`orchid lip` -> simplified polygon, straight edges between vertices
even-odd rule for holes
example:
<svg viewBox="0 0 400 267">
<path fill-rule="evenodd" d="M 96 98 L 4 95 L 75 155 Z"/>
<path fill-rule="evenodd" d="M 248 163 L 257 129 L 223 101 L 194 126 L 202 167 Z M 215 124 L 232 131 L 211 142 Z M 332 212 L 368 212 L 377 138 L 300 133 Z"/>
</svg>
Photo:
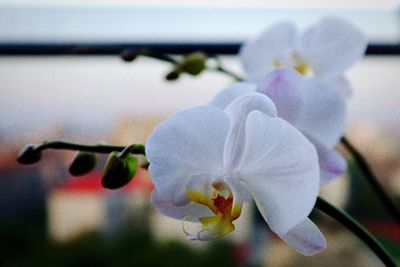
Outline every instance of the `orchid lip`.
<svg viewBox="0 0 400 267">
<path fill-rule="evenodd" d="M 207 207 L 214 213 L 214 216 L 200 217 L 199 220 L 203 228 L 195 234 L 190 234 L 183 225 L 183 230 L 189 240 L 211 240 L 225 236 L 234 230 L 235 228 L 232 222 L 238 218 L 241 213 L 242 203 L 235 203 L 234 198 L 234 192 L 229 185 L 222 180 L 216 179 L 208 185 L 211 192 L 201 192 L 188 189 L 187 194 L 188 198 L 192 201 Z M 188 219 L 187 215 L 184 220 L 184 221 Z"/>
</svg>

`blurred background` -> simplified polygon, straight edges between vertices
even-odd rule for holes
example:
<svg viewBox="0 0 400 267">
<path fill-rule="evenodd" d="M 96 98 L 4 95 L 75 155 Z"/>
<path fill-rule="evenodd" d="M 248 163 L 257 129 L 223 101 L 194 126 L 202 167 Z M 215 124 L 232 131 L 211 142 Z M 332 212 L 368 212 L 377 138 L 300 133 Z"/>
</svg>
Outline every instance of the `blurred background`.
<svg viewBox="0 0 400 267">
<path fill-rule="evenodd" d="M 116 0 L 63 1 L 43 0 L 0 0 L 0 266 L 205 266 L 209 265 L 230 266 L 381 266 L 380 261 L 354 236 L 335 222 L 319 213 L 313 214 L 328 241 L 328 249 L 314 257 L 304 257 L 287 247 L 267 230 L 265 223 L 255 219 L 253 207 L 249 204 L 236 224 L 237 229 L 231 236 L 220 241 L 207 243 L 186 241 L 181 222 L 164 217 L 153 209 L 148 199 L 153 187 L 146 169 L 140 170 L 127 187 L 113 191 L 102 189 L 100 182 L 102 168 L 105 158 L 101 157 L 98 169 L 83 177 L 71 177 L 67 170 L 74 152 L 45 151 L 42 162 L 31 166 L 21 166 L 16 161 L 17 152 L 27 143 L 40 143 L 45 140 L 63 140 L 90 144 L 107 143 L 121 145 L 144 142 L 155 125 L 174 112 L 192 106 L 207 103 L 220 90 L 232 83 L 232 79 L 216 72 L 206 72 L 197 77 L 184 76 L 171 83 L 163 78 L 173 68 L 169 64 L 142 57 L 130 63 L 124 62 L 117 53 L 98 55 L 73 55 L 76 51 L 54 54 L 29 55 L 23 48 L 32 45 L 50 48 L 55 45 L 103 45 L 153 43 L 161 46 L 175 44 L 237 44 L 254 37 L 267 26 L 282 20 L 292 20 L 302 29 L 326 16 L 339 16 L 351 21 L 366 33 L 371 44 L 380 46 L 381 55 L 369 55 L 355 65 L 348 73 L 354 92 L 349 104 L 347 136 L 366 157 L 384 186 L 396 199 L 400 198 L 400 54 L 382 55 L 400 44 L 400 3 L 396 1 L 351 0 L 321 1 L 312 0 L 248 1 L 168 0 L 162 1 Z M 383 242 L 395 257 L 400 261 L 400 228 L 382 206 L 358 172 L 349 167 L 349 173 L 323 188 L 322 195 L 358 219 Z M 224 66 L 238 73 L 242 72 L 236 56 L 223 54 L 221 58 Z"/>
</svg>

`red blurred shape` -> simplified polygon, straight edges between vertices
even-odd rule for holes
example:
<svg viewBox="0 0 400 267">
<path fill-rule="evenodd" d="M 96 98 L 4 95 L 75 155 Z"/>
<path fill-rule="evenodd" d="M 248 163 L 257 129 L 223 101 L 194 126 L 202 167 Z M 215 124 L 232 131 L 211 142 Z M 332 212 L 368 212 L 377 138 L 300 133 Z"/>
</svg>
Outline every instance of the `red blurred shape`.
<svg viewBox="0 0 400 267">
<path fill-rule="evenodd" d="M 76 177 L 72 176 L 68 178 L 63 182 L 56 186 L 56 190 L 71 192 L 96 192 L 101 193 L 105 192 L 109 190 L 102 187 L 101 183 L 102 171 L 94 171 L 90 173 L 82 176 Z M 151 181 L 150 177 L 146 169 L 139 169 L 136 174 L 129 183 L 125 186 L 116 190 L 131 191 L 140 191 L 149 193 L 153 190 L 154 186 Z"/>
</svg>

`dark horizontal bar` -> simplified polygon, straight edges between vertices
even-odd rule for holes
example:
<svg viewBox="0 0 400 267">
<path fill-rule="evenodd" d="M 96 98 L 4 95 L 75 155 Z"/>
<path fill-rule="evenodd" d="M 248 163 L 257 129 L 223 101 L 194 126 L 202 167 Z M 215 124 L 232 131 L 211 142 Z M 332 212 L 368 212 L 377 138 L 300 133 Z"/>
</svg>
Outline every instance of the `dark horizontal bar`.
<svg viewBox="0 0 400 267">
<path fill-rule="evenodd" d="M 135 43 L 133 44 L 125 43 L 119 44 L 18 44 L 0 45 L 0 55 L 11 55 L 15 56 L 22 55 L 114 55 L 119 54 L 126 49 L 138 49 L 147 48 L 159 53 L 166 54 L 185 54 L 197 51 L 202 51 L 210 55 L 219 54 L 234 55 L 239 51 L 240 43 Z"/>
<path fill-rule="evenodd" d="M 155 52 L 165 54 L 185 54 L 196 51 L 202 51 L 210 55 L 234 55 L 238 53 L 241 43 L 237 42 L 230 43 L 137 43 L 131 44 L 127 43 L 113 44 L 0 44 L 0 56 L 30 56 L 35 55 L 39 56 L 54 55 L 71 55 L 78 56 L 101 55 L 116 55 L 120 54 L 127 49 L 137 50 L 135 49 L 148 48 Z M 367 49 L 366 54 L 369 55 L 400 55 L 400 44 L 370 44 Z"/>
</svg>

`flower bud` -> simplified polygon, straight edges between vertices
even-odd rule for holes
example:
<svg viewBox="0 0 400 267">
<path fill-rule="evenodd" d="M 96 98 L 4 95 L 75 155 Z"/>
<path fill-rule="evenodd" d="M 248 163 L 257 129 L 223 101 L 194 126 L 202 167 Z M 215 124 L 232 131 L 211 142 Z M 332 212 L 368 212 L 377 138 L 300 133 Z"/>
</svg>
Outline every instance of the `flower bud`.
<svg viewBox="0 0 400 267">
<path fill-rule="evenodd" d="M 183 71 L 194 76 L 200 74 L 206 67 L 206 62 L 207 58 L 203 53 L 195 52 L 197 53 L 192 53 L 188 55 L 179 63 L 178 68 Z"/>
<path fill-rule="evenodd" d="M 128 155 L 124 158 L 120 158 L 118 152 L 111 152 L 106 162 L 103 174 L 102 181 L 102 186 L 109 189 L 116 189 L 121 187 L 127 184 L 132 178 L 135 174 L 138 167 L 137 160 L 133 155 Z"/>
<path fill-rule="evenodd" d="M 166 75 L 165 79 L 169 81 L 173 81 L 178 79 L 180 75 L 180 72 L 178 70 L 174 70 L 170 72 Z"/>
<path fill-rule="evenodd" d="M 26 165 L 35 163 L 41 160 L 41 152 L 37 150 L 38 146 L 34 144 L 28 144 L 20 151 L 17 157 L 17 161 L 21 164 L 22 164 Z"/>
<path fill-rule="evenodd" d="M 83 175 L 93 170 L 95 167 L 97 163 L 97 159 L 95 153 L 91 152 L 89 152 L 77 151 L 71 164 L 69 168 L 69 173 L 74 176 L 78 176 Z"/>
<path fill-rule="evenodd" d="M 140 52 L 138 49 L 131 48 L 127 48 L 122 51 L 120 57 L 126 62 L 131 62 L 133 61 L 139 56 Z"/>
</svg>

